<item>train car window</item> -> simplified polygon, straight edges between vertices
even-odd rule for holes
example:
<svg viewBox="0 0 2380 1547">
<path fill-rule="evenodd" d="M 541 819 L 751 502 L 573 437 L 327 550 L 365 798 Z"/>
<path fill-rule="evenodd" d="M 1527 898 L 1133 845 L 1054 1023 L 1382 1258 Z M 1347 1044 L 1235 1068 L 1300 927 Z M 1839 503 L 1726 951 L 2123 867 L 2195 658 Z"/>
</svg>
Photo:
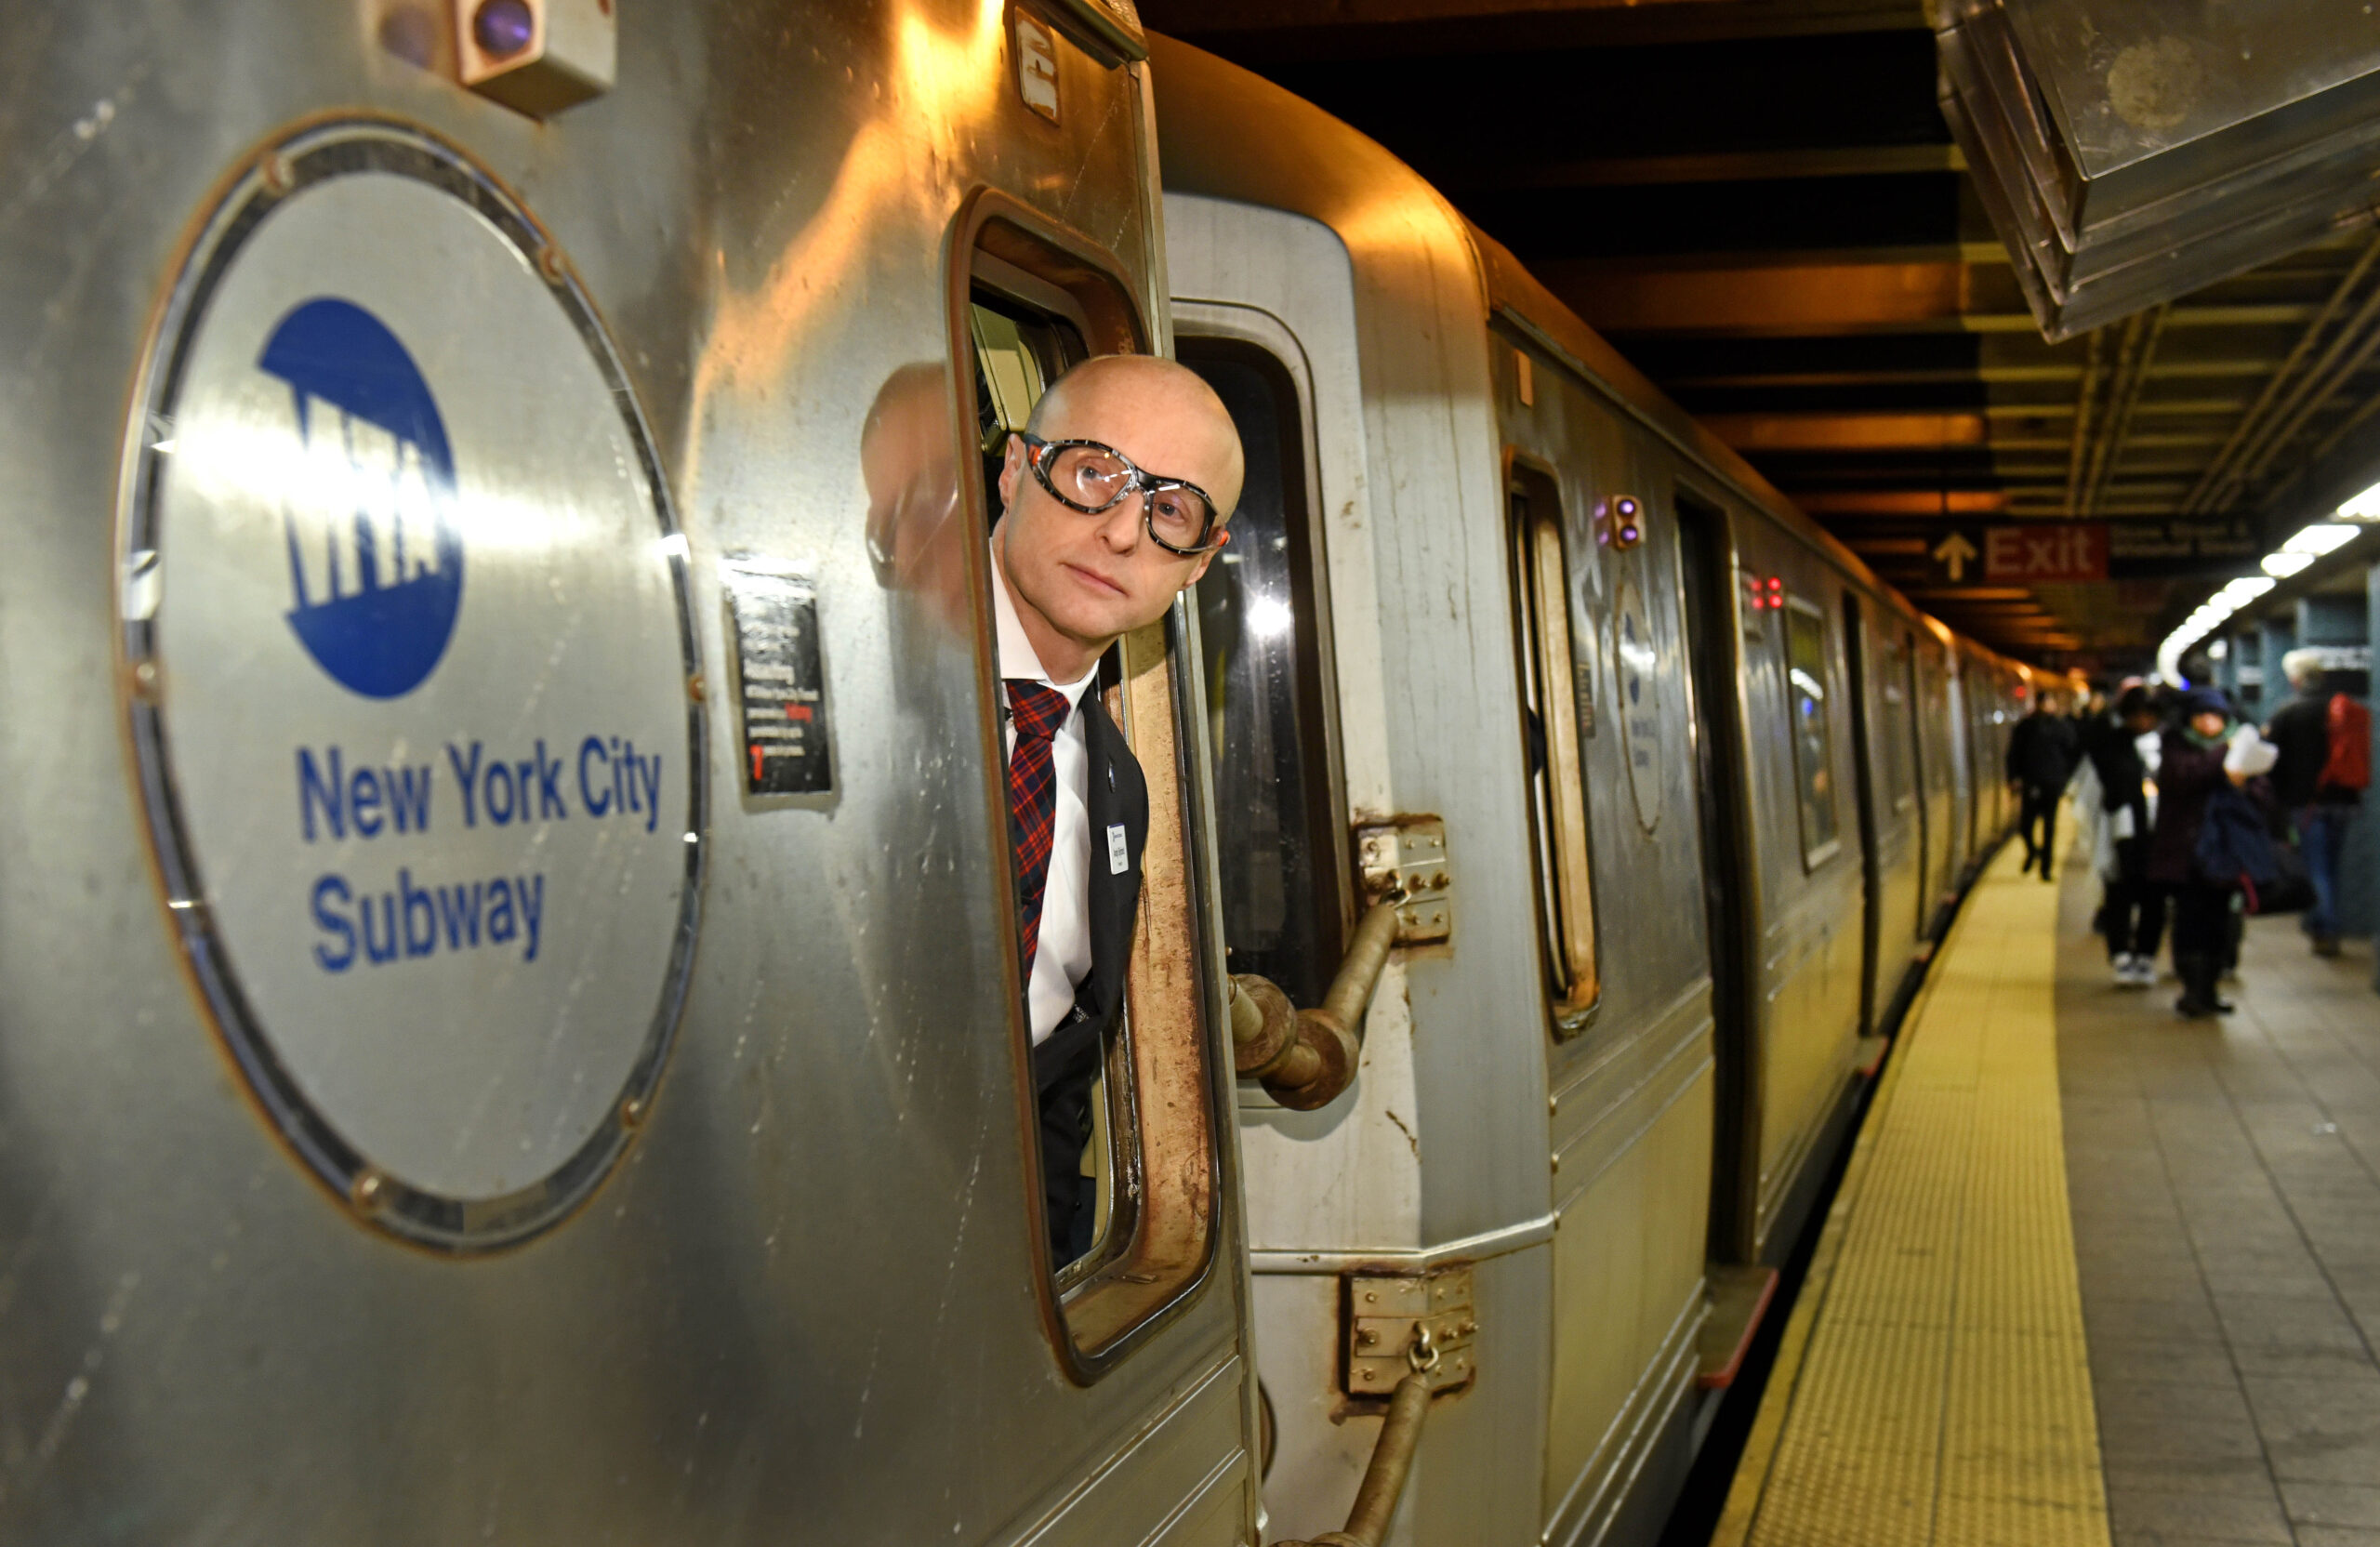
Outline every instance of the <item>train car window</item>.
<svg viewBox="0 0 2380 1547">
<path fill-rule="evenodd" d="M 1823 614 L 1797 599 L 1790 599 L 1785 619 L 1787 681 L 1793 760 L 1796 772 L 1800 826 L 1805 865 L 1814 866 L 1830 857 L 1839 846 L 1839 813 L 1833 772 L 1827 640 Z"/>
<path fill-rule="evenodd" d="M 978 451 L 984 462 L 985 488 L 994 488 L 1009 435 L 1024 430 L 1032 409 L 1050 381 L 1091 352 L 1082 337 L 1087 321 L 1064 293 L 1035 283 L 1030 274 L 996 261 L 972 284 L 968 311 L 969 333 L 977 367 L 974 376 Z"/>
<path fill-rule="evenodd" d="M 1892 643 L 1881 684 L 1884 708 L 1876 733 L 1883 750 L 1889 808 L 1897 813 L 1908 811 L 1917 800 L 1912 734 L 1916 706 L 1908 685 L 1911 679 L 1911 641 L 1904 635 Z"/>
<path fill-rule="evenodd" d="M 1240 430 L 1247 477 L 1227 545 L 1197 587 L 1223 892 L 1222 907 L 1232 971 L 1263 973 L 1304 1006 L 1321 1003 L 1340 957 L 1348 898 L 1324 731 L 1325 693 L 1316 536 L 1309 519 L 1302 417 L 1295 379 L 1269 350 L 1241 340 L 1182 336 L 1177 355 L 1216 389 Z"/>
<path fill-rule="evenodd" d="M 1570 615 L 1565 525 L 1557 490 L 1550 477 L 1525 464 L 1514 462 L 1507 489 L 1530 818 L 1535 855 L 1542 951 L 1556 1037 L 1569 1037 L 1584 1029 L 1599 996 L 1594 906 Z"/>
<path fill-rule="evenodd" d="M 1061 1365 L 1077 1382 L 1096 1381 L 1203 1283 L 1213 1259 L 1222 1198 L 1218 1152 L 1219 1090 L 1208 1051 L 1206 940 L 1195 892 L 1184 714 L 1174 653 L 1188 626 L 1180 602 L 1167 618 L 1124 638 L 1102 664 L 1094 691 L 1130 744 L 1148 784 L 1149 813 L 1137 911 L 1122 967 L 1122 1008 L 1100 1050 L 1079 1169 L 1095 1201 L 1089 1250 L 1059 1250 L 1043 1205 L 1044 1134 L 1051 1130 L 1019 981 L 1012 1015 L 1024 1108 L 1028 1204 L 1043 1226 L 1033 1233 L 1045 1265 L 1038 1297 Z M 1073 363 L 1096 353 L 1144 352 L 1148 336 L 1114 258 L 999 192 L 979 190 L 962 212 L 951 247 L 950 345 L 960 403 L 974 405 L 972 475 L 963 479 L 965 503 L 987 533 L 1000 514 L 996 479 L 1008 437 L 1022 429 L 1045 389 Z M 989 587 L 998 580 L 979 570 L 978 648 L 991 648 Z M 995 831 L 1007 840 L 1005 783 L 995 761 L 986 798 L 996 805 Z M 991 903 L 1011 932 L 1016 928 L 1014 892 L 1001 887 Z M 986 692 L 985 735 L 997 755 L 996 700 Z M 970 560 L 992 562 L 979 538 Z"/>
</svg>

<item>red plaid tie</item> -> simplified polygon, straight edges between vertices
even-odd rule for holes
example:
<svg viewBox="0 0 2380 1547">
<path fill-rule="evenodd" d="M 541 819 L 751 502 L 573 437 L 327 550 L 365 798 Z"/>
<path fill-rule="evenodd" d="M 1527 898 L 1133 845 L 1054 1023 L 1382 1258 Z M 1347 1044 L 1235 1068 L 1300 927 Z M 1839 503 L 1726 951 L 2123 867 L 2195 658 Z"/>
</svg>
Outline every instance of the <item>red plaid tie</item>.
<svg viewBox="0 0 2380 1547">
<path fill-rule="evenodd" d="M 1008 774 L 1011 838 L 1015 860 L 1023 971 L 1029 980 L 1038 949 L 1038 930 L 1054 837 L 1054 778 L 1052 752 L 1053 739 L 1073 707 L 1064 694 L 1041 683 L 1022 680 L 1005 681 L 1015 735 Z"/>
</svg>

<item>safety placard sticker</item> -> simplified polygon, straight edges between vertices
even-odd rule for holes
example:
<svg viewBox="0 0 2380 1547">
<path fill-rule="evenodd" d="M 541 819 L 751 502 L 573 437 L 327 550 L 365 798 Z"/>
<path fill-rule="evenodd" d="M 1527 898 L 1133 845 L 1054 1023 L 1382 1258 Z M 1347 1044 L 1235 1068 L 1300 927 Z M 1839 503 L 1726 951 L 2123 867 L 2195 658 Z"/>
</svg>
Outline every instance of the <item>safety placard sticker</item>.
<svg viewBox="0 0 2380 1547">
<path fill-rule="evenodd" d="M 808 573 L 789 564 L 738 554 L 721 561 L 720 572 L 732 612 L 736 651 L 744 788 L 748 795 L 816 794 L 833 788 L 814 586 Z"/>
</svg>

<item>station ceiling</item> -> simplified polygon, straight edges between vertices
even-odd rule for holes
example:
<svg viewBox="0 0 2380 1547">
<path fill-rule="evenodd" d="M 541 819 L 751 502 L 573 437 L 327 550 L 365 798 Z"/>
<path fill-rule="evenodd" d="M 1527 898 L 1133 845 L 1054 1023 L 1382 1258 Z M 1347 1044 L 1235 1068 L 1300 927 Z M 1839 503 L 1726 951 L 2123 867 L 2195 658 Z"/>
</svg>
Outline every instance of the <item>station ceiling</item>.
<svg viewBox="0 0 2380 1547">
<path fill-rule="evenodd" d="M 2370 464 L 2380 421 L 2380 245 L 2362 228 L 2062 345 L 2043 343 L 1937 105 L 1935 40 L 1918 0 L 1143 0 L 1147 24 L 1250 68 L 1359 127 L 1411 164 L 1689 410 L 1885 575 L 1950 624 L 2027 659 L 2115 666 L 2145 661 L 2170 623 L 2305 519 L 2309 503 Z M 2107 581 L 1990 583 L 1975 562 L 1951 585 L 1944 544 L 1987 541 L 1991 528 L 2028 522 L 2169 522 L 2184 517 L 2213 529 L 2244 521 L 2252 550 L 2177 576 L 2188 561 L 2116 562 Z"/>
</svg>

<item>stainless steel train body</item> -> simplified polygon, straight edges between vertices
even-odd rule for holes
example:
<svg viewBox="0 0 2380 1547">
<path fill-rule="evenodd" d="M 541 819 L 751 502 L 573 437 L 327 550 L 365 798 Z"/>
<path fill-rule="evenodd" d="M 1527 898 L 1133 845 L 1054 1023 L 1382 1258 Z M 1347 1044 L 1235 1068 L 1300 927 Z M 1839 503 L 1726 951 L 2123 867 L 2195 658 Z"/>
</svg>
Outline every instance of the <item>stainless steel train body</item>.
<svg viewBox="0 0 2380 1547">
<path fill-rule="evenodd" d="M 1177 346 L 1281 452 L 1255 458 L 1234 551 L 1204 602 L 1225 928 L 1236 968 L 1297 972 L 1292 940 L 1329 948 L 1386 880 L 1380 846 L 1443 834 L 1445 918 L 1409 935 L 1373 1002 L 1358 1082 L 1336 1108 L 1291 1112 L 1244 1084 L 1240 1117 L 1261 1370 L 1278 1436 L 1265 1494 L 1276 1529 L 1306 1537 L 1335 1527 L 1373 1435 L 1364 1302 L 1388 1285 L 1464 1275 L 1474 1374 L 1438 1397 L 1397 1541 L 1505 1543 L 1653 1540 L 1751 1312 L 1726 1290 L 1785 1254 L 1853 1110 L 1862 1067 L 1964 879 L 2004 827 L 1997 757 L 2021 672 L 1923 617 L 1690 420 L 1411 172 L 1342 124 L 1213 58 L 1159 40 L 1155 56 Z"/>
<path fill-rule="evenodd" d="M 1066 351 L 1167 347 L 1147 80 L 1128 12 L 909 0 L 870 7 L 571 0 L 487 10 L 491 32 L 536 14 L 545 47 L 615 60 L 612 88 L 539 121 L 459 85 L 473 11 L 437 1 L 103 3 L 12 9 L 0 131 L 0 467 L 10 489 L 0 622 L 0 1541 L 73 1542 L 1252 1541 L 1255 1417 L 1225 1080 L 1205 1056 L 1213 962 L 1188 615 L 1130 641 L 1110 693 L 1148 769 L 1155 807 L 1130 1032 L 1110 1054 L 1107 1245 L 1054 1281 L 1038 1223 L 989 649 L 980 451 Z"/>
</svg>

